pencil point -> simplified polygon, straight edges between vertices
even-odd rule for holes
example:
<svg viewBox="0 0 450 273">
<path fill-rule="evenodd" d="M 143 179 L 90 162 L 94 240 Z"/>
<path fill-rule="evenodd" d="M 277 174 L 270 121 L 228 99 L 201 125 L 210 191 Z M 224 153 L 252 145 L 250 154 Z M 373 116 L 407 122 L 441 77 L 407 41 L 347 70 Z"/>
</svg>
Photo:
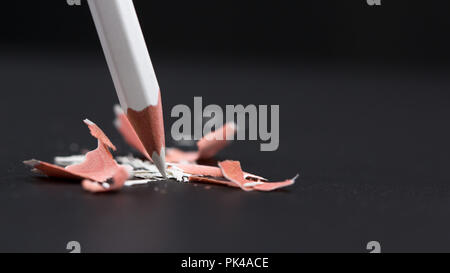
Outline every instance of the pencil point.
<svg viewBox="0 0 450 273">
<path fill-rule="evenodd" d="M 156 166 L 160 172 L 163 177 L 164 178 L 166 179 L 167 178 L 166 171 L 165 152 L 165 147 L 162 147 L 161 150 L 160 155 L 155 151 L 154 153 L 153 151 L 152 158 L 153 162 Z"/>
</svg>

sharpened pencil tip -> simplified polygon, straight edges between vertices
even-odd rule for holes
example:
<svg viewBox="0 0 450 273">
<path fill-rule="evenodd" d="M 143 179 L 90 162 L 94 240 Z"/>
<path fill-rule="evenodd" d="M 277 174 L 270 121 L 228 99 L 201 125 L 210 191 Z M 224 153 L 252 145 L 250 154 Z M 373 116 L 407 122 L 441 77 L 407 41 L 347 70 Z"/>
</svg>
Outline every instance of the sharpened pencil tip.
<svg viewBox="0 0 450 273">
<path fill-rule="evenodd" d="M 156 166 L 160 172 L 164 179 L 165 178 L 166 180 L 167 176 L 166 171 L 165 152 L 165 147 L 162 147 L 161 150 L 160 155 L 155 151 L 154 153 L 153 151 L 152 158 L 153 162 Z"/>
</svg>

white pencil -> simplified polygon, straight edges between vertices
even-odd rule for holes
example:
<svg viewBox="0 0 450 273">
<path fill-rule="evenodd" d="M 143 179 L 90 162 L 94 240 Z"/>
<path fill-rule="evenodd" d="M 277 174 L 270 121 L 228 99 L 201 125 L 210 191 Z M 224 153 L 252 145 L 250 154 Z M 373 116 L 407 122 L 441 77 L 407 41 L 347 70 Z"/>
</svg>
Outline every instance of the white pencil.
<svg viewBox="0 0 450 273">
<path fill-rule="evenodd" d="M 121 106 L 153 161 L 162 175 L 166 178 L 165 149 L 165 142 L 160 90 L 138 19 L 132 0 L 88 0 L 89 5 L 99 36 Z"/>
</svg>

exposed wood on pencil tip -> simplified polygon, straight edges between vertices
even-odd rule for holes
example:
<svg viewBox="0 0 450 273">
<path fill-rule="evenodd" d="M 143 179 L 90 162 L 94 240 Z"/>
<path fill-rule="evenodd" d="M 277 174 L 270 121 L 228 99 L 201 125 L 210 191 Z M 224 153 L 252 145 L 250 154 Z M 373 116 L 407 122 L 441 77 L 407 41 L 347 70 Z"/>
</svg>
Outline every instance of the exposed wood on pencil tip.
<svg viewBox="0 0 450 273">
<path fill-rule="evenodd" d="M 160 100 L 156 106 L 149 105 L 141 111 L 137 111 L 129 107 L 128 108 L 126 114 L 120 114 L 119 117 L 121 121 L 121 130 L 118 131 L 125 133 L 125 139 L 129 142 L 139 151 L 149 158 L 153 157 L 155 151 L 159 157 L 161 148 L 165 147 L 165 143 L 164 122 L 162 116 L 162 106 Z M 163 165 L 162 161 L 157 168 L 162 170 Z M 165 157 L 161 157 L 161 160 L 165 162 Z"/>
</svg>

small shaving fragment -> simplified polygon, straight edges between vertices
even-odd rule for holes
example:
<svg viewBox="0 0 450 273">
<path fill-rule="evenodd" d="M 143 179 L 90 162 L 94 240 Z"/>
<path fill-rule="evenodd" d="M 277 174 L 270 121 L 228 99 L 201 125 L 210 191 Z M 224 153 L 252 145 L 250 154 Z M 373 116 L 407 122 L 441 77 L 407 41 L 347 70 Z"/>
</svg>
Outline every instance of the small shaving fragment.
<svg viewBox="0 0 450 273">
<path fill-rule="evenodd" d="M 206 176 L 217 177 L 223 177 L 223 173 L 219 167 L 209 166 L 197 164 L 174 164 L 171 166 L 175 166 L 183 171 L 192 175 Z M 268 180 L 264 178 L 256 175 L 244 172 L 244 178 L 247 179 L 255 181 L 266 181 Z"/>
<path fill-rule="evenodd" d="M 113 176 L 111 180 L 113 181 L 110 183 L 104 182 L 100 182 L 92 181 L 88 179 L 83 180 L 82 182 L 82 186 L 85 190 L 90 192 L 97 193 L 120 190 L 124 185 L 126 180 L 128 179 L 129 175 L 127 168 L 123 166 L 120 166 L 119 168 Z"/>
<path fill-rule="evenodd" d="M 251 183 L 246 179 L 244 177 L 244 173 L 241 168 L 240 162 L 236 161 L 226 160 L 228 161 L 219 162 L 219 166 L 222 171 L 224 177 L 228 179 L 229 181 L 233 182 L 242 189 L 246 191 L 256 190 L 263 191 L 270 191 L 284 187 L 288 186 L 293 185 L 298 177 L 298 175 L 292 179 L 289 179 L 282 182 L 255 182 Z"/>
<path fill-rule="evenodd" d="M 237 125 L 233 122 L 229 122 L 217 130 L 209 133 L 199 140 L 197 144 L 198 148 L 198 159 L 206 159 L 214 157 L 219 151 L 226 147 L 229 143 L 228 141 L 234 136 L 237 131 Z"/>
<path fill-rule="evenodd" d="M 214 184 L 225 185 L 230 187 L 234 187 L 239 188 L 235 183 L 222 179 L 218 178 L 207 177 L 201 176 L 190 176 L 189 179 L 190 182 L 210 183 Z"/>
<path fill-rule="evenodd" d="M 229 144 L 229 140 L 236 132 L 237 127 L 233 122 L 229 122 L 217 130 L 206 135 L 201 139 L 197 142 L 198 152 L 185 152 L 175 148 L 167 149 L 166 158 L 167 162 L 194 162 L 198 160 L 204 159 L 208 159 L 214 157 L 218 152 L 224 148 Z"/>
<path fill-rule="evenodd" d="M 138 179 L 136 180 L 129 180 L 125 182 L 124 186 L 130 187 L 132 186 L 141 185 L 145 185 L 153 181 L 145 179 Z"/>
<path fill-rule="evenodd" d="M 82 163 L 85 159 L 86 158 L 85 155 L 75 155 L 66 157 L 59 156 L 55 157 L 54 160 L 55 164 L 66 167 L 67 166 L 74 164 L 78 164 Z"/>
</svg>

